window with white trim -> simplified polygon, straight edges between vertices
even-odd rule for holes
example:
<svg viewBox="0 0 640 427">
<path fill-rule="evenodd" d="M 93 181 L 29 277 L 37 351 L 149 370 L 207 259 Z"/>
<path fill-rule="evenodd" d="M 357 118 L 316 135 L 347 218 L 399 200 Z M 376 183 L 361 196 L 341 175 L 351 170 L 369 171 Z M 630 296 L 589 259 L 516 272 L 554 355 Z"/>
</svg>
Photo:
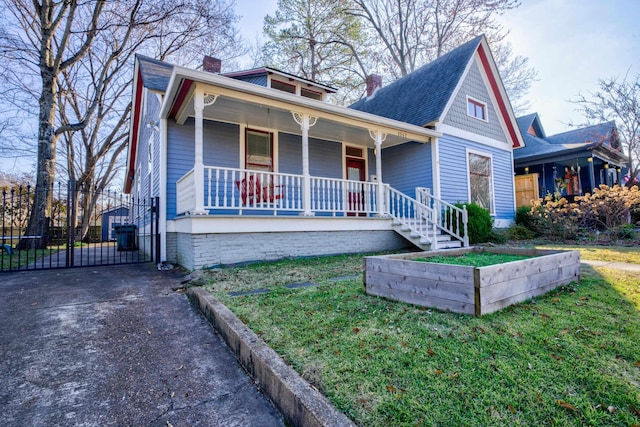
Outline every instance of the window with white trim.
<svg viewBox="0 0 640 427">
<path fill-rule="evenodd" d="M 478 153 L 468 152 L 469 192 L 470 202 L 475 203 L 493 213 L 493 189 L 492 166 L 492 158 L 488 156 L 484 156 Z"/>
<path fill-rule="evenodd" d="M 250 170 L 267 171 L 274 171 L 273 140 L 273 134 L 269 132 L 247 129 L 246 134 L 245 161 L 245 168 Z"/>
<path fill-rule="evenodd" d="M 477 100 L 469 97 L 467 97 L 467 112 L 469 116 L 485 121 L 487 121 L 487 104 Z"/>
</svg>

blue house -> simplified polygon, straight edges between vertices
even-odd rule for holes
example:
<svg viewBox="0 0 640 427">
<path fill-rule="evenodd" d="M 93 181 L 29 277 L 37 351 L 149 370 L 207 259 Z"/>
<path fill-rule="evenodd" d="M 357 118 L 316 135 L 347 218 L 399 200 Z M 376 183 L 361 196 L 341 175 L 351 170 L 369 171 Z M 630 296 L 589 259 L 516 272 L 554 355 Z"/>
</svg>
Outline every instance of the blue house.
<svg viewBox="0 0 640 427">
<path fill-rule="evenodd" d="M 139 198 L 158 197 L 161 258 L 194 269 L 223 264 L 291 257 L 401 249 L 413 245 L 426 250 L 467 245 L 466 212 L 452 203 L 474 201 L 490 210 L 497 226 L 510 225 L 514 215 L 513 149 L 524 144 L 485 37 L 481 36 L 383 88 L 378 76 L 368 78 L 368 97 L 347 108 L 325 102 L 336 89 L 267 67 L 222 75 L 220 61 L 206 56 L 202 71 L 183 68 L 138 55 L 136 59 L 125 191 Z M 140 223 L 139 232 L 143 239 L 150 228 Z"/>
<path fill-rule="evenodd" d="M 534 113 L 517 119 L 526 146 L 514 153 L 514 164 L 516 176 L 536 174 L 539 195 L 543 197 L 548 193 L 572 197 L 591 192 L 600 185 L 612 186 L 622 182 L 622 173 L 627 164 L 618 135 L 615 122 L 611 121 L 584 127 L 553 135 L 547 137 L 538 114 Z M 520 204 L 528 204 L 526 200 Z"/>
</svg>

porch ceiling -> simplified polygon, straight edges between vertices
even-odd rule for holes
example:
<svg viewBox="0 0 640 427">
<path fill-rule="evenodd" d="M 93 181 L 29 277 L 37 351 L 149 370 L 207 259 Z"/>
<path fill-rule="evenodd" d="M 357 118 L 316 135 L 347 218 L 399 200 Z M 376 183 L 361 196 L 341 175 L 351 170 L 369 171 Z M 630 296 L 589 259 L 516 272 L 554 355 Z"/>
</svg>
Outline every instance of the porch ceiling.
<svg viewBox="0 0 640 427">
<path fill-rule="evenodd" d="M 205 107 L 203 115 L 205 119 L 272 129 L 287 133 L 301 135 L 301 129 L 292 116 L 292 112 L 304 113 L 317 118 L 316 124 L 309 129 L 309 137 L 374 147 L 374 142 L 369 134 L 369 130 L 382 132 L 387 135 L 382 147 L 388 147 L 412 141 L 427 142 L 440 134 L 432 130 L 302 97 L 213 74 L 184 69 L 186 76 L 173 74 L 162 113 L 164 117 L 170 116 L 171 111 L 176 112 L 175 118 L 178 123 L 183 123 L 189 117 L 195 117 L 193 98 L 196 86 L 202 88 L 205 93 L 218 95 L 216 101 L 212 104 Z M 190 90 L 184 96 L 180 97 L 180 90 L 190 81 L 196 84 L 189 84 Z"/>
<path fill-rule="evenodd" d="M 284 110 L 265 105 L 257 104 L 223 97 L 219 97 L 214 104 L 205 108 L 204 113 L 204 119 L 233 123 L 244 124 L 248 127 L 257 127 L 273 129 L 287 133 L 301 135 L 300 125 L 295 122 L 290 110 Z M 326 118 L 319 117 L 315 125 L 309 129 L 309 137 L 314 138 L 355 144 L 364 146 L 373 147 L 375 143 L 368 133 L 368 129 L 334 121 Z M 401 144 L 412 140 L 405 137 L 389 134 L 381 146 L 386 147 Z M 189 116 L 194 117 L 192 103 L 188 112 Z M 427 138 L 420 142 L 427 142 Z"/>
</svg>

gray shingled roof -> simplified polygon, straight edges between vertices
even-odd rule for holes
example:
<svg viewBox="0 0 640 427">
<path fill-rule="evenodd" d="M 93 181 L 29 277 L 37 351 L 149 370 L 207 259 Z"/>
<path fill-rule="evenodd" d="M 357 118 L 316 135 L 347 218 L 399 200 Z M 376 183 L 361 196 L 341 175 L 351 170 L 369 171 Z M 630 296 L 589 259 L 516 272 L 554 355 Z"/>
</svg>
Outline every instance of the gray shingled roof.
<svg viewBox="0 0 640 427">
<path fill-rule="evenodd" d="M 143 86 L 150 89 L 165 92 L 173 69 L 171 64 L 138 54 L 135 55 L 138 62 L 140 73 L 141 73 Z"/>
<path fill-rule="evenodd" d="M 517 118 L 518 125 L 524 138 L 525 146 L 514 151 L 514 160 L 522 160 L 537 157 L 550 157 L 578 150 L 586 150 L 598 146 L 604 141 L 606 145 L 610 145 L 610 138 L 615 125 L 613 121 L 565 132 L 544 138 L 540 138 L 529 134 L 528 130 L 534 119 L 538 118 L 537 112 L 523 117 Z"/>
<path fill-rule="evenodd" d="M 561 144 L 575 142 L 582 142 L 586 144 L 591 144 L 598 145 L 603 142 L 607 145 L 610 145 L 610 140 L 612 132 L 615 128 L 615 122 L 612 121 L 607 122 L 565 132 L 548 137 L 547 138 L 548 141 L 553 144 Z"/>
<path fill-rule="evenodd" d="M 465 70 L 468 63 L 480 44 L 483 36 L 478 36 L 443 56 L 386 86 L 379 88 L 371 98 L 364 98 L 350 106 L 350 108 L 370 113 L 420 126 L 425 126 L 441 118 L 445 108 Z"/>
</svg>

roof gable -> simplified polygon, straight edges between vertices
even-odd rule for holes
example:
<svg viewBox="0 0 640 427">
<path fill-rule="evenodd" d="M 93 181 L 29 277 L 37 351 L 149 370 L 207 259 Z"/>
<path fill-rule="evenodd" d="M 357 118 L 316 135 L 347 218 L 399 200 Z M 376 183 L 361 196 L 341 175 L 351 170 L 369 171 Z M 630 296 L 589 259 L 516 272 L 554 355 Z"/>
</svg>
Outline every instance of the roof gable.
<svg viewBox="0 0 640 427">
<path fill-rule="evenodd" d="M 375 114 L 420 126 L 427 126 L 440 119 L 465 71 L 470 60 L 476 51 L 483 36 L 478 36 L 461 46 L 388 85 L 378 89 L 372 97 L 364 98 L 350 106 L 351 108 Z"/>
<path fill-rule="evenodd" d="M 477 59 L 486 79 L 486 84 L 495 104 L 496 110 L 510 144 L 514 148 L 521 147 L 524 143 L 495 63 L 491 54 L 485 36 L 481 35 L 469 41 L 445 55 L 390 84 L 377 90 L 372 97 L 364 98 L 349 107 L 425 127 L 442 121 L 473 61 Z"/>
<path fill-rule="evenodd" d="M 149 89 L 165 92 L 174 66 L 165 62 L 144 56 L 145 55 L 136 54 L 136 58 L 143 86 Z"/>
<path fill-rule="evenodd" d="M 524 136 L 525 134 L 532 135 L 539 138 L 546 138 L 546 134 L 542 126 L 541 121 L 537 113 L 533 113 L 528 115 L 520 117 L 516 119 L 519 129 Z"/>
<path fill-rule="evenodd" d="M 527 161 L 540 158 L 551 158 L 560 155 L 588 150 L 596 150 L 600 147 L 604 148 L 606 152 L 613 153 L 618 156 L 622 156 L 621 147 L 617 134 L 615 122 L 611 121 L 564 132 L 550 136 L 536 136 L 526 132 L 529 127 L 539 127 L 544 135 L 540 119 L 537 112 L 517 119 L 525 141 L 525 147 L 514 152 L 514 158 L 518 161 Z"/>
</svg>

